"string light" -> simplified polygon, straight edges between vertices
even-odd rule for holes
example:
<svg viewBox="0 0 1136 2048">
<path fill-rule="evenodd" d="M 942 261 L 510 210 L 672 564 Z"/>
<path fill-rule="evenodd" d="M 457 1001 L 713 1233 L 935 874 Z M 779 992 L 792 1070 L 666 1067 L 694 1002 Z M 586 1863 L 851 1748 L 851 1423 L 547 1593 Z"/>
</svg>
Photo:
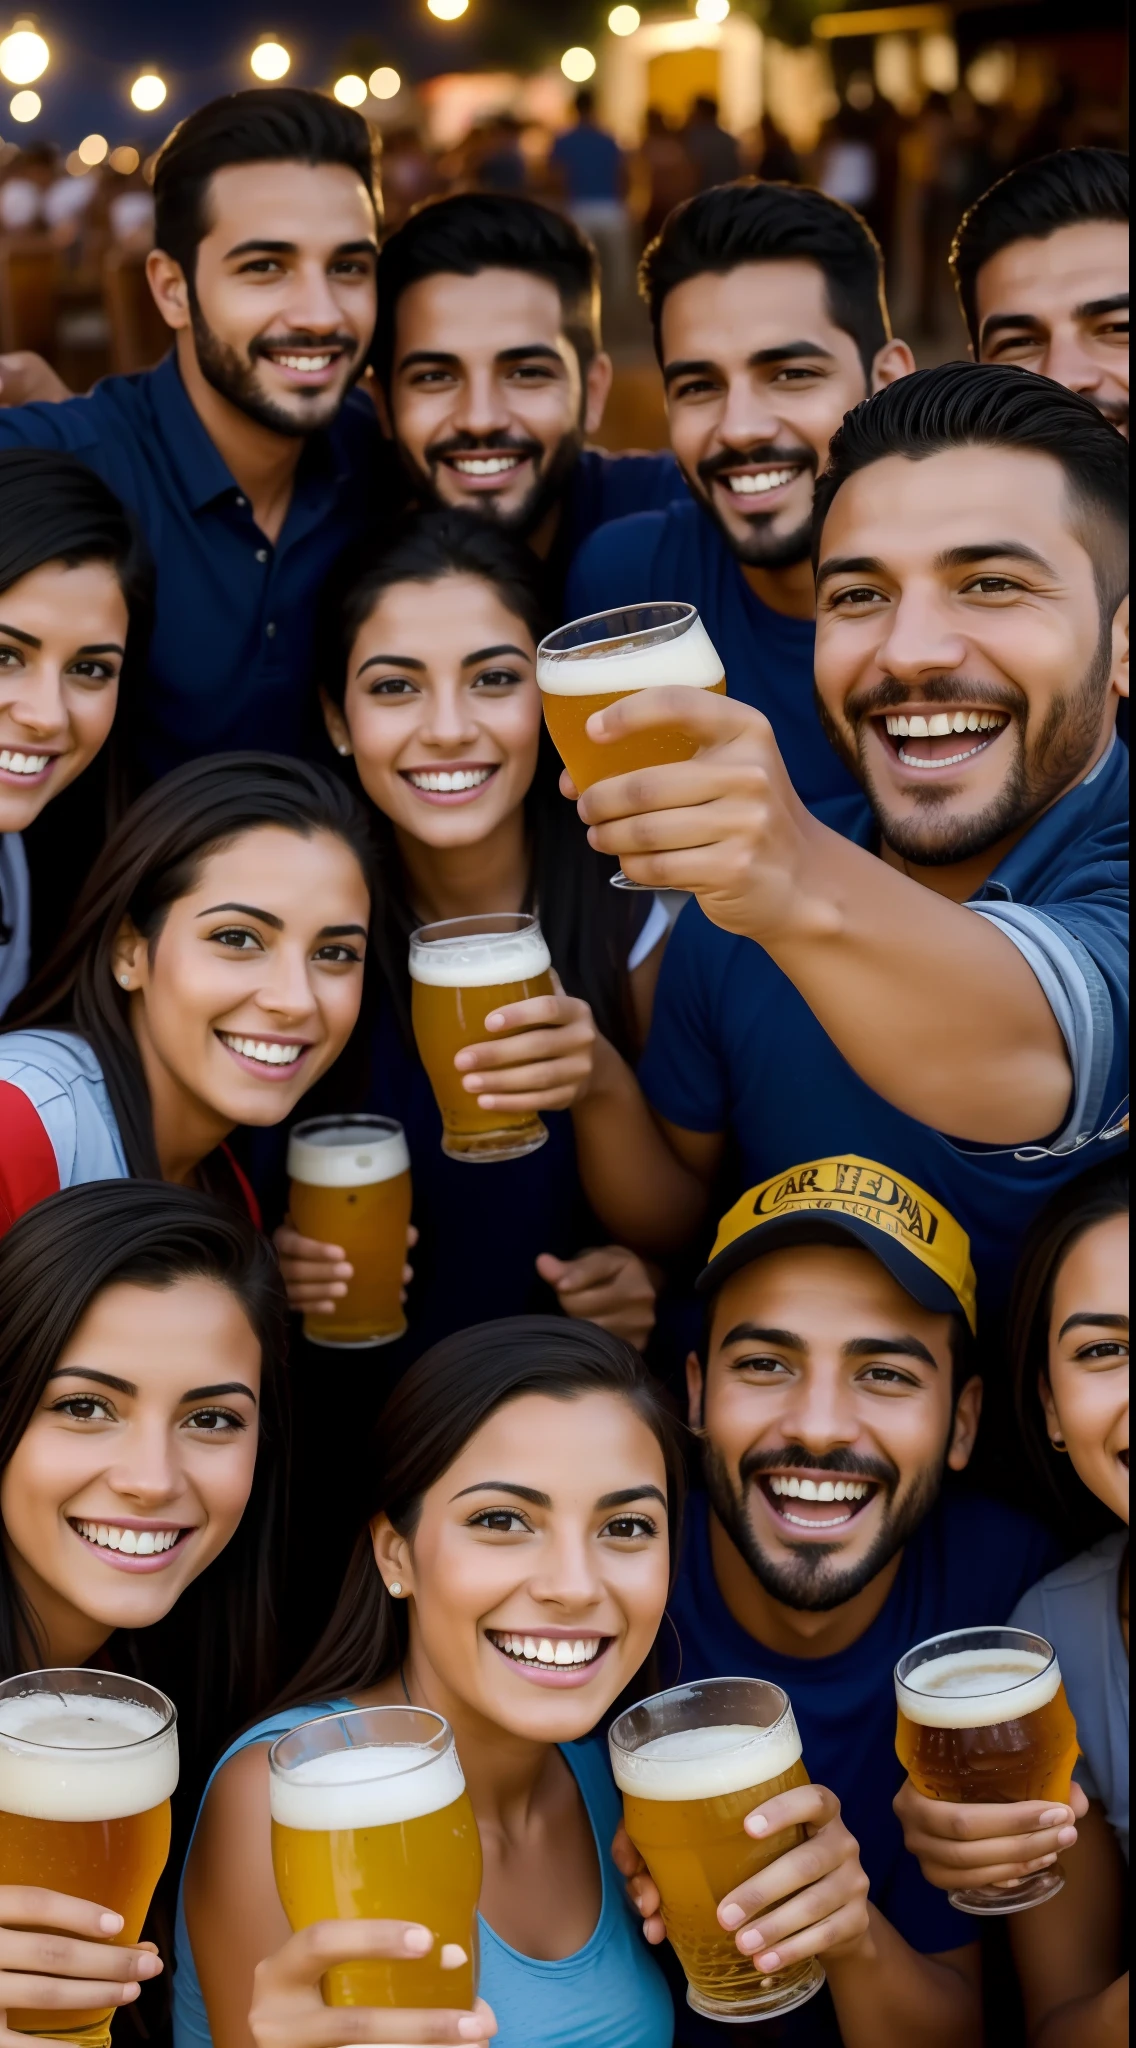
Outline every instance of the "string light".
<svg viewBox="0 0 1136 2048">
<path fill-rule="evenodd" d="M 334 97 L 341 103 L 350 107 L 357 107 L 365 101 L 368 89 L 364 80 L 356 74 L 347 74 L 337 79 L 333 88 Z"/>
<path fill-rule="evenodd" d="M 105 137 L 93 132 L 81 141 L 76 152 L 82 164 L 88 167 L 95 167 L 104 161 L 108 153 L 108 144 Z"/>
<path fill-rule="evenodd" d="M 447 22 L 459 19 L 468 9 L 469 0 L 427 0 L 428 11 L 437 19 Z"/>
<path fill-rule="evenodd" d="M 291 59 L 289 51 L 273 36 L 266 36 L 259 42 L 250 55 L 250 67 L 254 75 L 265 82 L 274 82 L 284 77 L 290 69 Z"/>
<path fill-rule="evenodd" d="M 730 0 L 696 0 L 695 11 L 696 17 L 705 24 L 716 25 L 724 21 L 730 13 Z"/>
<path fill-rule="evenodd" d="M 371 95 L 381 101 L 392 99 L 400 91 L 402 82 L 398 71 L 390 66 L 380 66 L 368 78 L 368 88 Z"/>
<path fill-rule="evenodd" d="M 619 38 L 633 35 L 640 25 L 640 15 L 637 8 L 629 4 L 619 4 L 612 9 L 608 16 L 607 24 L 610 31 Z"/>
<path fill-rule="evenodd" d="M 147 72 L 136 77 L 130 88 L 130 98 L 132 103 L 140 112 L 151 112 L 157 110 L 167 98 L 167 85 L 157 73 Z"/>
<path fill-rule="evenodd" d="M 20 123 L 26 123 L 36 120 L 42 109 L 42 102 L 39 95 L 31 90 L 20 90 L 11 99 L 9 111 L 13 119 Z"/>
<path fill-rule="evenodd" d="M 108 160 L 110 168 L 120 175 L 127 176 L 133 174 L 139 168 L 140 158 L 138 150 L 131 145 L 121 145 L 112 150 Z"/>
<path fill-rule="evenodd" d="M 583 83 L 594 75 L 596 68 L 596 59 L 591 51 L 581 46 L 573 46 L 565 51 L 560 61 L 560 68 L 565 77 L 574 83 Z"/>
<path fill-rule="evenodd" d="M 47 68 L 50 57 L 49 46 L 30 21 L 20 19 L 0 43 L 0 73 L 10 83 L 22 86 L 29 85 L 40 77 Z"/>
</svg>

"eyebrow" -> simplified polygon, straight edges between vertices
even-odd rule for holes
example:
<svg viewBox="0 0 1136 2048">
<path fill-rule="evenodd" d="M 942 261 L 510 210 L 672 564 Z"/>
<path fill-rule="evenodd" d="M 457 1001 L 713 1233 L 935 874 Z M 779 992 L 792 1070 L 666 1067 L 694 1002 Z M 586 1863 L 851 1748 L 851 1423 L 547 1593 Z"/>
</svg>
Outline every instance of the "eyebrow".
<svg viewBox="0 0 1136 2048">
<path fill-rule="evenodd" d="M 546 1493 L 510 1482 L 489 1480 L 472 1484 L 451 1498 L 457 1500 L 478 1492 L 488 1491 L 508 1494 L 537 1507 L 551 1510 L 553 1503 L 551 1497 Z M 595 1504 L 598 1509 L 605 1510 L 621 1506 L 638 1499 L 655 1498 L 666 1508 L 666 1497 L 653 1483 L 617 1491 L 600 1497 Z"/>
<path fill-rule="evenodd" d="M 740 1342 L 764 1342 L 786 1349 L 803 1351 L 807 1348 L 802 1337 L 788 1330 L 746 1322 L 734 1326 L 722 1339 L 723 1347 Z"/>
<path fill-rule="evenodd" d="M 226 261 L 251 253 L 297 254 L 300 246 L 292 241 L 283 240 L 277 241 L 254 238 L 232 247 L 226 254 Z M 365 238 L 337 245 L 330 253 L 334 256 L 363 252 L 377 254 L 377 245 L 373 240 Z"/>
<path fill-rule="evenodd" d="M 367 669 L 377 666 L 393 666 L 416 672 L 426 672 L 426 663 L 420 659 L 390 654 L 378 653 L 366 659 L 356 672 L 357 676 L 363 674 Z"/>
<path fill-rule="evenodd" d="M 1125 1331 L 1129 1330 L 1129 1319 L 1127 1315 L 1103 1313 L 1077 1312 L 1068 1317 L 1062 1325 L 1058 1333 L 1059 1341 L 1071 1330 L 1080 1327 L 1100 1327 Z"/>
<path fill-rule="evenodd" d="M 894 1336 L 884 1337 L 861 1337 L 850 1340 L 842 1346 L 842 1356 L 851 1359 L 884 1353 L 917 1358 L 937 1370 L 937 1362 L 932 1353 L 916 1337 L 908 1335 Z M 785 1350 L 805 1352 L 808 1348 L 802 1336 L 788 1330 L 748 1323 L 742 1323 L 733 1327 L 722 1339 L 723 1348 L 740 1342 L 764 1342 Z"/>
<path fill-rule="evenodd" d="M 49 1382 L 62 1377 L 73 1377 L 107 1387 L 131 1397 L 137 1396 L 139 1390 L 136 1384 L 116 1376 L 89 1368 L 74 1366 L 60 1366 L 49 1375 Z M 245 1395 L 256 1405 L 256 1395 L 249 1386 L 241 1382 L 231 1382 L 191 1389 L 179 1397 L 179 1405 L 201 1400 L 236 1395 Z"/>
<path fill-rule="evenodd" d="M 539 357 L 563 366 L 563 359 L 557 349 L 549 344 L 536 341 L 496 351 L 494 361 L 508 363 Z M 408 352 L 398 360 L 397 370 L 428 364 L 460 365 L 461 357 L 457 352 L 437 349 L 419 349 Z"/>
<path fill-rule="evenodd" d="M 118 654 L 124 656 L 125 650 L 121 643 L 113 642 L 106 643 L 85 643 L 76 650 L 76 655 Z"/>
<path fill-rule="evenodd" d="M 472 653 L 463 658 L 461 667 L 471 666 L 504 655 L 510 654 L 528 662 L 531 658 L 520 648 L 510 643 L 502 643 L 498 645 L 485 648 Z"/>
<path fill-rule="evenodd" d="M 1032 332 L 1041 331 L 1046 325 L 1038 316 L 1030 313 L 997 313 L 991 315 L 982 325 L 980 340 L 983 345 L 993 336 L 1008 330 L 1026 329 Z M 1115 311 L 1128 310 L 1131 294 L 1124 292 L 1102 299 L 1084 302 L 1074 308 L 1074 317 L 1081 320 L 1094 318 Z"/>
<path fill-rule="evenodd" d="M 747 358 L 747 368 L 757 368 L 804 358 L 820 358 L 830 361 L 835 360 L 833 352 L 819 343 L 806 339 L 798 339 L 754 351 Z M 673 380 L 682 376 L 716 371 L 720 367 L 711 359 L 689 359 L 666 364 L 663 370 L 664 383 L 668 385 Z"/>
<path fill-rule="evenodd" d="M 284 930 L 284 921 L 279 917 L 260 908 L 236 902 L 225 902 L 205 909 L 197 914 L 198 919 L 223 912 L 233 912 L 249 916 L 266 924 L 277 931 Z"/>
<path fill-rule="evenodd" d="M 0 623 L 0 632 L 28 647 L 33 649 L 41 647 L 43 643 L 40 639 L 10 625 Z"/>
<path fill-rule="evenodd" d="M 935 557 L 934 566 L 938 570 L 967 567 L 997 559 L 1021 561 L 1041 569 L 1050 576 L 1056 576 L 1055 568 L 1045 557 L 1022 542 L 1001 539 L 974 543 L 942 551 Z M 835 576 L 849 574 L 884 576 L 890 573 L 884 561 L 879 556 L 828 557 L 818 565 L 817 585 Z"/>
</svg>

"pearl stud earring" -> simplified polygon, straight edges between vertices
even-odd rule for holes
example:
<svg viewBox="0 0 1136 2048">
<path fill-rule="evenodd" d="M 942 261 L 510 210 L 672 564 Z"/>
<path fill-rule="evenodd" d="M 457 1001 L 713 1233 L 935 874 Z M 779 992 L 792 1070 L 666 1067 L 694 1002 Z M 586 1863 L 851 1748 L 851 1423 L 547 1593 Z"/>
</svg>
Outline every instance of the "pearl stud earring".
<svg viewBox="0 0 1136 2048">
<path fill-rule="evenodd" d="M 130 979 L 129 974 L 123 972 L 119 977 L 121 985 L 125 988 L 129 988 Z"/>
<path fill-rule="evenodd" d="M 402 1582 L 396 1580 L 390 1584 L 388 1589 L 391 1595 L 396 1598 L 401 1596 L 403 1592 Z"/>
<path fill-rule="evenodd" d="M 352 749 L 345 743 L 338 743 L 337 750 L 340 756 L 346 757 L 350 755 Z"/>
</svg>

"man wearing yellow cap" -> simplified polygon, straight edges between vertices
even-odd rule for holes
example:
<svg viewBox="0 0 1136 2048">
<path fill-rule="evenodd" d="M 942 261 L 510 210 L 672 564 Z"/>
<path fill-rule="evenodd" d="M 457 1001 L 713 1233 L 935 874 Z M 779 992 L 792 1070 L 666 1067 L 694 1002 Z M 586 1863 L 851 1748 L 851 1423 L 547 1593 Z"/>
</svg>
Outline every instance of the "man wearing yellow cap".
<svg viewBox="0 0 1136 2048">
<path fill-rule="evenodd" d="M 764 1972 L 819 1954 L 832 1996 L 786 2018 L 784 2040 L 858 2048 L 967 2048 L 982 2034 L 976 1929 L 925 1881 L 904 1843 L 891 1803 L 904 1779 L 895 1752 L 894 1662 L 913 1643 L 944 1630 L 1003 1621 L 1056 1553 L 1041 1528 L 997 1502 L 955 1492 L 949 1476 L 967 1466 L 978 1427 L 982 1387 L 974 1372 L 975 1281 L 967 1232 L 924 1188 L 878 1162 L 851 1154 L 808 1161 L 747 1191 L 722 1220 L 709 1262 L 697 1283 L 708 1304 L 704 1350 L 687 1361 L 691 1424 L 703 1442 L 704 1492 L 694 1494 L 672 1606 L 683 1680 L 747 1674 L 783 1685 L 793 1704 L 811 1784 L 782 1794 L 761 1811 L 770 1829 L 804 1823 L 813 1837 L 722 1901 L 718 1917 Z M 624 1839 L 619 1850 L 651 1939 L 662 1939 L 656 1893 Z M 682 2041 L 701 2044 L 700 2023 L 683 2014 Z"/>
</svg>

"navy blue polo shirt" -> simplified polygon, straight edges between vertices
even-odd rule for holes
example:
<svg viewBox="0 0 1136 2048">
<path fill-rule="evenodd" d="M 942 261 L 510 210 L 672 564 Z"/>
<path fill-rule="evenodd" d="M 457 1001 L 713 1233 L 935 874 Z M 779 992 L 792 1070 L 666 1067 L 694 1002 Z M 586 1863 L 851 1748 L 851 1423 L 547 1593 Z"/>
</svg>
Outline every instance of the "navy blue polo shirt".
<svg viewBox="0 0 1136 2048">
<path fill-rule="evenodd" d="M 719 1589 L 712 1565 L 707 1497 L 695 1492 L 688 1507 L 679 1574 L 668 1606 L 678 1643 L 664 1627 L 659 1644 L 668 1661 L 681 1649 L 682 1681 L 724 1676 L 753 1676 L 780 1685 L 790 1696 L 809 1777 L 836 1793 L 870 1883 L 870 1899 L 911 1947 L 923 1955 L 946 1952 L 974 1942 L 980 1929 L 924 1879 L 915 1859 L 906 1850 L 892 1804 L 905 1776 L 895 1752 L 896 1716 L 893 1668 L 904 1651 L 938 1632 L 1005 1622 L 1023 1594 L 1060 1560 L 1060 1549 L 1042 1525 L 996 1501 L 947 1488 L 904 1548 L 897 1575 L 880 1612 L 858 1640 L 829 1657 L 792 1657 L 767 1649 L 734 1620 Z M 840 2042 L 828 2001 L 824 1994 L 783 2022 L 785 2040 L 813 2044 Z M 684 2018 L 692 2042 L 717 2041 L 717 2032 L 695 2032 Z M 754 2041 L 768 2038 L 755 2026 Z"/>
<path fill-rule="evenodd" d="M 826 740 L 815 708 L 813 675 L 815 631 L 813 622 L 786 616 L 771 609 L 752 591 L 719 528 L 686 492 L 665 510 L 622 519 L 580 548 L 569 575 L 566 594 L 567 616 L 575 617 L 637 602 L 671 600 L 694 603 L 723 662 L 729 695 L 756 707 L 769 719 L 793 786 L 805 804 L 838 831 L 852 831 L 867 815 L 862 790 Z"/>
<path fill-rule="evenodd" d="M 353 391 L 333 424 L 305 441 L 284 526 L 275 545 L 265 540 L 241 491 L 189 399 L 172 352 L 154 370 L 103 379 L 85 397 L 0 410 L 0 447 L 28 444 L 68 450 L 99 473 L 137 517 L 157 571 L 157 604 L 141 730 L 132 748 L 144 772 L 153 777 L 192 757 L 233 748 L 257 748 L 295 754 L 307 751 L 313 715 L 311 660 L 316 600 L 337 556 L 377 513 L 389 462 L 373 407 L 365 395 Z"/>
<path fill-rule="evenodd" d="M 980 1309 L 995 1310 L 1005 1300 L 1024 1233 L 1032 1218 L 1058 1188 L 1104 1156 L 1124 1150 L 1128 1081 L 1128 750 L 1115 741 L 1102 764 L 1047 811 L 997 867 L 971 906 L 1018 946 L 1045 989 L 1068 1047 L 1075 1082 L 1067 1125 L 1042 1143 L 1006 1148 L 957 1141 L 913 1119 L 875 1093 L 846 1062 L 795 987 L 758 944 L 715 928 L 693 901 L 682 912 L 664 955 L 649 1039 L 638 1073 L 646 1095 L 661 1116 L 683 1129 L 731 1136 L 735 1183 L 723 1192 L 722 1209 L 746 1188 L 803 1162 L 848 1152 L 873 1159 L 910 1176 L 951 1210 L 970 1234 Z M 895 1058 L 917 1063 L 919 1046 L 896 1042 Z"/>
</svg>

